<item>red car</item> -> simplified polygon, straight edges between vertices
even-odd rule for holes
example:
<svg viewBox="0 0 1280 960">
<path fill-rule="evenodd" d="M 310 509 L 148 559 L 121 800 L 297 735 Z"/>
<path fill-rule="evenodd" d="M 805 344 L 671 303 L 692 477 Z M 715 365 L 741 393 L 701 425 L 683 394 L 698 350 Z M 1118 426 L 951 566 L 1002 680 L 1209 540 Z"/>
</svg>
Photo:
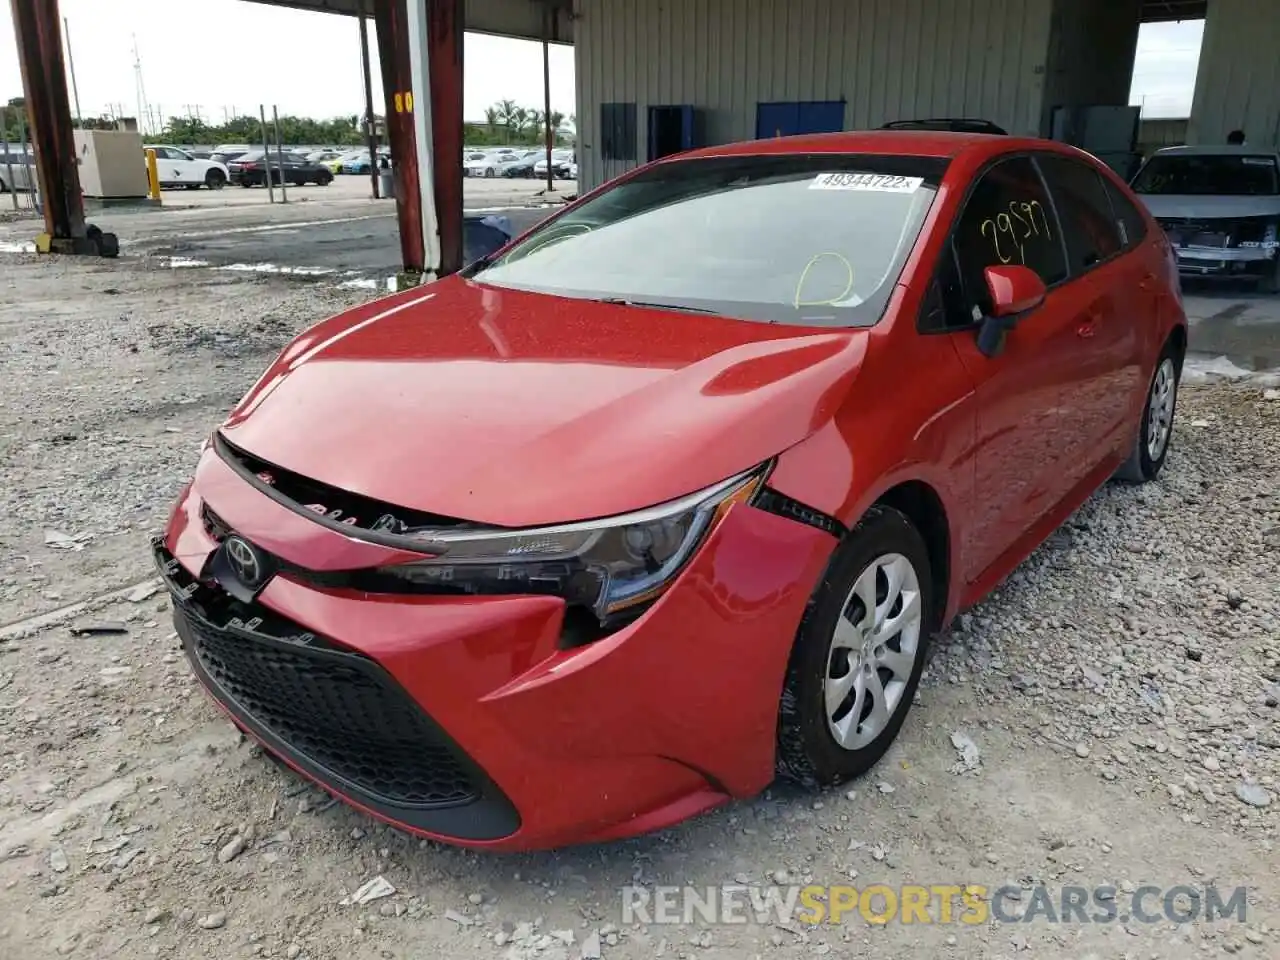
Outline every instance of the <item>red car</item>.
<svg viewBox="0 0 1280 960">
<path fill-rule="evenodd" d="M 656 830 L 765 787 L 778 773 L 812 786 L 839 783 L 872 767 L 902 727 L 920 677 L 928 637 L 985 595 L 1111 476 L 1150 482 L 1165 464 L 1187 334 L 1174 256 L 1162 233 L 1118 177 L 1087 154 L 1049 141 L 959 133 L 875 131 L 732 144 L 659 161 L 611 182 L 463 273 L 356 308 L 305 331 L 276 360 L 211 438 L 154 551 L 175 598 L 176 623 L 198 679 L 237 724 L 290 766 L 356 807 L 414 833 L 454 843 L 509 851 L 605 840 Z"/>
</svg>

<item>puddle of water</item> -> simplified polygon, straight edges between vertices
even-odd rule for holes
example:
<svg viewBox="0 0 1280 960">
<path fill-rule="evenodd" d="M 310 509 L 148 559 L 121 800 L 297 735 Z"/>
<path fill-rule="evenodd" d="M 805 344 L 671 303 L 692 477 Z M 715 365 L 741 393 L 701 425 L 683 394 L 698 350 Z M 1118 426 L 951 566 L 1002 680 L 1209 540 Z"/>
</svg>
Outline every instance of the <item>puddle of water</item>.
<svg viewBox="0 0 1280 960">
<path fill-rule="evenodd" d="M 362 278 L 344 281 L 338 284 L 339 288 L 375 290 L 384 289 L 390 293 L 398 292 L 399 286 L 397 278 L 393 276 L 381 280 L 373 278 Z"/>
<path fill-rule="evenodd" d="M 1187 383 L 1209 383 L 1223 381 L 1253 382 L 1266 385 L 1280 383 L 1280 370 L 1269 358 L 1259 357 L 1246 358 L 1223 355 L 1189 354 L 1184 362 L 1183 381 Z"/>
<path fill-rule="evenodd" d="M 295 267 L 287 266 L 280 266 L 268 263 L 236 263 L 222 266 L 213 267 L 217 270 L 233 272 L 246 272 L 281 275 L 310 276 L 325 276 L 338 272 L 333 268 L 299 266 Z"/>
</svg>

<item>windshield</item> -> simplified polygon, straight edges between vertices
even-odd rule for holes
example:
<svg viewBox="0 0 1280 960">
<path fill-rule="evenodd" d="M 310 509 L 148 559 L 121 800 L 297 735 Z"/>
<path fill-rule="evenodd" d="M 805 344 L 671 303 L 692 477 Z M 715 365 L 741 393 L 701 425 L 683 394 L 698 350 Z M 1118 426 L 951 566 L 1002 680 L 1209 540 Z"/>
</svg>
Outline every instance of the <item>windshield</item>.
<svg viewBox="0 0 1280 960">
<path fill-rule="evenodd" d="M 623 181 L 541 227 L 474 276 L 482 284 L 585 299 L 621 300 L 639 305 L 712 312 L 742 319 L 802 325 L 841 326 L 871 325 L 879 319 L 921 227 L 948 161 L 940 158 L 833 155 L 775 155 L 680 160 L 657 165 Z"/>
<path fill-rule="evenodd" d="M 1132 184 L 1134 191 L 1140 194 L 1159 195 L 1228 196 L 1232 195 L 1269 196 L 1280 193 L 1275 157 L 1266 155 L 1213 155 L 1182 154 L 1178 155 L 1156 155 L 1142 168 Z"/>
</svg>

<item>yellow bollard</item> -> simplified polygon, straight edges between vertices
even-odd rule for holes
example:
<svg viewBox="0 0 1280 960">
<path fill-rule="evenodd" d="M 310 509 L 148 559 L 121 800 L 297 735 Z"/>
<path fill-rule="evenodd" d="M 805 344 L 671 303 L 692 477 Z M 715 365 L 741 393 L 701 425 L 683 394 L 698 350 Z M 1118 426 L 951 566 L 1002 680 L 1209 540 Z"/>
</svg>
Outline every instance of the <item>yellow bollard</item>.
<svg viewBox="0 0 1280 960">
<path fill-rule="evenodd" d="M 146 157 L 150 198 L 159 203 L 161 201 L 160 183 L 158 177 L 158 172 L 156 154 L 155 149 L 146 149 Z"/>
</svg>

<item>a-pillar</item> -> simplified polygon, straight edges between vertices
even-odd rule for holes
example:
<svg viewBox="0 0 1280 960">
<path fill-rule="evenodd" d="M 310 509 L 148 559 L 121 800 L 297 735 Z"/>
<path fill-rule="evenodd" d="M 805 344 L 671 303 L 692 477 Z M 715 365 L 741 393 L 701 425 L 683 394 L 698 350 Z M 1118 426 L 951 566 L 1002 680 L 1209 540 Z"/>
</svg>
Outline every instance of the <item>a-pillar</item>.
<svg viewBox="0 0 1280 960">
<path fill-rule="evenodd" d="M 64 63 L 58 0 L 10 0 L 24 88 L 24 100 L 34 151 L 47 235 L 53 248 L 69 251 L 85 242 L 86 227 Z"/>
<path fill-rule="evenodd" d="M 432 278 L 458 271 L 463 261 L 462 156 L 463 105 L 463 0 L 374 0 L 375 19 L 395 177 L 397 209 L 404 269 Z"/>
</svg>

